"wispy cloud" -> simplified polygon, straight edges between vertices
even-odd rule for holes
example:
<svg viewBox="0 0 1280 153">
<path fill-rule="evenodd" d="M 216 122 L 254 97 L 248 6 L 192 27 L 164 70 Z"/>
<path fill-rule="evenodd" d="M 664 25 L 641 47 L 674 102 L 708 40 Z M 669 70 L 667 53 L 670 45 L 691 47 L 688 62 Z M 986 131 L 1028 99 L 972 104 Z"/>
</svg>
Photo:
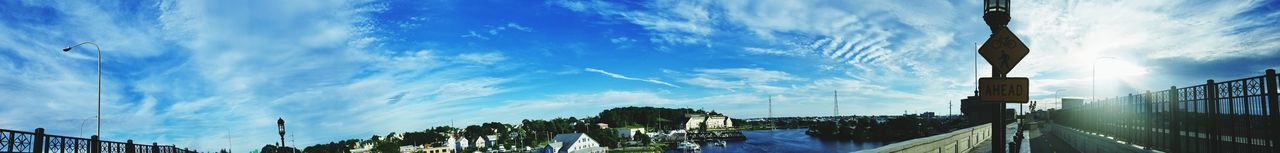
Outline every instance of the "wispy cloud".
<svg viewBox="0 0 1280 153">
<path fill-rule="evenodd" d="M 753 89 L 760 92 L 769 93 L 783 92 L 784 88 L 773 85 L 779 81 L 785 81 L 802 80 L 788 73 L 779 71 L 767 70 L 760 68 L 730 68 L 728 69 L 696 69 L 692 77 L 681 81 L 685 83 L 709 88 L 722 89 L 733 91 L 740 89 Z"/>
<path fill-rule="evenodd" d="M 501 32 L 509 30 L 515 30 L 527 32 L 533 32 L 533 28 L 523 26 L 516 23 L 508 23 L 504 25 L 494 26 L 487 25 L 484 27 L 492 27 L 486 31 L 487 35 L 481 34 L 474 31 L 468 31 L 467 34 L 461 35 L 461 37 L 466 38 L 475 38 L 479 39 L 486 40 L 490 39 L 491 37 L 498 36 Z"/>
<path fill-rule="evenodd" d="M 590 72 L 600 73 L 613 78 L 628 80 L 639 81 L 651 83 L 673 87 L 679 88 L 679 86 L 673 85 L 673 84 L 658 80 L 654 79 L 643 79 L 630 77 L 601 70 L 592 68 L 586 68 L 583 70 Z"/>
</svg>

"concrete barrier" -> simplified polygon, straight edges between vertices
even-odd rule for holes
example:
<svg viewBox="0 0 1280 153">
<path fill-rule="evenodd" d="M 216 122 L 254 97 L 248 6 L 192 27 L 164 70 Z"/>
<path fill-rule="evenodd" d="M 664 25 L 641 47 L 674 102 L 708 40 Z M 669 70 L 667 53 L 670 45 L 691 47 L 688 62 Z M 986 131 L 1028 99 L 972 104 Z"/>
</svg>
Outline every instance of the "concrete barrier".
<svg viewBox="0 0 1280 153">
<path fill-rule="evenodd" d="M 900 152 L 907 153 L 921 153 L 925 152 L 948 153 L 959 153 L 968 152 L 980 143 L 989 139 L 991 130 L 991 124 L 985 124 L 947 133 L 895 143 L 873 149 L 858 151 L 860 153 L 866 152 L 873 153 L 896 153 Z"/>
<path fill-rule="evenodd" d="M 1156 151 L 1146 150 L 1138 146 L 1122 143 L 1113 139 L 1098 135 L 1054 124 L 1048 124 L 1048 131 L 1064 141 L 1069 145 L 1078 151 L 1092 153 L 1153 153 Z"/>
</svg>

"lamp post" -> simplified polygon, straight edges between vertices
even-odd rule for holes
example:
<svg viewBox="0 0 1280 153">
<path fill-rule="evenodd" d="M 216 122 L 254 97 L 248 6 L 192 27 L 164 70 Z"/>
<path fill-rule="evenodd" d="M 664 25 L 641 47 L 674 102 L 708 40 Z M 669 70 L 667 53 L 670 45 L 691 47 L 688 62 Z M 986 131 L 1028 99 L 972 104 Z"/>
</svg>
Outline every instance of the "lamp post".
<svg viewBox="0 0 1280 153">
<path fill-rule="evenodd" d="M 98 102 L 96 119 L 97 121 L 95 135 L 102 136 L 100 135 L 101 115 L 101 60 L 101 52 L 100 47 L 98 44 L 91 42 L 84 42 L 62 49 L 65 53 L 69 52 L 73 48 L 86 44 L 94 45 L 98 52 L 97 72 L 98 78 L 98 87 L 97 91 L 98 93 L 97 104 Z"/>
<path fill-rule="evenodd" d="M 1061 99 L 1060 92 L 1065 90 L 1067 89 L 1055 89 L 1055 96 L 1056 100 L 1059 105 L 1058 109 L 1062 109 L 1062 103 Z"/>
<path fill-rule="evenodd" d="M 281 150 L 284 150 L 285 142 L 284 136 L 286 132 L 285 130 L 284 121 L 282 118 L 279 118 L 277 122 L 278 126 L 279 134 L 281 139 L 280 146 Z"/>
<path fill-rule="evenodd" d="M 1008 29 L 1007 25 L 1010 20 L 1010 16 L 1009 12 L 1010 4 L 1010 0 L 983 0 L 983 19 L 990 28 L 993 35 L 998 31 Z M 1004 123 L 1004 117 L 1003 113 L 1007 104 L 1002 102 L 1001 103 L 991 104 L 992 110 L 993 111 L 991 116 L 992 132 L 991 136 L 992 142 L 992 152 L 1005 152 L 1005 132 L 1007 129 Z M 998 73 L 993 64 L 992 77 L 997 78 L 1007 77 L 1004 74 Z"/>
<path fill-rule="evenodd" d="M 1112 59 L 1114 60 L 1118 58 L 1112 57 L 1096 57 L 1092 62 L 1092 76 L 1091 99 L 1095 102 L 1097 101 L 1096 96 L 1096 65 L 1100 58 L 1101 59 Z"/>
<path fill-rule="evenodd" d="M 990 26 L 993 32 L 999 28 L 1003 28 L 1007 25 L 1010 20 L 1010 12 L 1009 14 L 1010 0 L 984 0 L 984 4 L 983 17 L 984 21 Z"/>
</svg>

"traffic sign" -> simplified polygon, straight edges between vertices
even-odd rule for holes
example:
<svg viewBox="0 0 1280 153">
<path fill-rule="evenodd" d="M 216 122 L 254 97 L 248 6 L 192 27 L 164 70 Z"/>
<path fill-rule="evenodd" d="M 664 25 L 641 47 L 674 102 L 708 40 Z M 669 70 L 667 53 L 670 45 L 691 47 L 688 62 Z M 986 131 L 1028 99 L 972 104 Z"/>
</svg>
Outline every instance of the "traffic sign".
<svg viewBox="0 0 1280 153">
<path fill-rule="evenodd" d="M 1001 103 L 1027 103 L 1029 100 L 1028 94 L 1029 88 L 1029 80 L 1024 77 L 1013 77 L 1009 78 L 981 78 L 979 81 L 979 96 L 982 101 Z"/>
<path fill-rule="evenodd" d="M 991 36 L 979 49 L 979 55 L 980 53 L 992 67 L 993 71 L 1000 76 L 1004 76 L 1026 56 L 1030 52 L 1026 45 L 1019 40 L 1008 28 L 997 28 Z"/>
</svg>

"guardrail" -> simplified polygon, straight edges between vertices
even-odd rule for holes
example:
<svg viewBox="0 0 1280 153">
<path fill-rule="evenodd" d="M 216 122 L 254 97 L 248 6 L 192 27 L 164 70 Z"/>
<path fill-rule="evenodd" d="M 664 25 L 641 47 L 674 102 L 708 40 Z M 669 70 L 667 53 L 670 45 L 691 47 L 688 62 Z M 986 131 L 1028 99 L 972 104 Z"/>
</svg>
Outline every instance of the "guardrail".
<svg viewBox="0 0 1280 153">
<path fill-rule="evenodd" d="M 1280 101 L 1277 86 L 1280 82 L 1275 70 L 1267 69 L 1264 75 L 1219 82 L 1208 80 L 1203 84 L 1180 88 L 1172 87 L 1166 90 L 1133 94 L 1107 99 L 1100 99 L 1088 104 L 1064 108 L 1060 111 L 1051 115 L 1059 124 L 1088 133 L 1105 136 L 1125 143 L 1165 152 L 1269 152 L 1280 151 L 1280 132 L 1275 131 L 1280 125 Z"/>
<path fill-rule="evenodd" d="M 1122 143 L 1112 138 L 1083 131 L 1055 124 L 1047 123 L 1046 130 L 1042 130 L 1054 135 L 1064 141 L 1068 145 L 1078 151 L 1083 152 L 1094 152 L 1117 153 L 1155 153 L 1155 151 L 1128 144 Z"/>
<path fill-rule="evenodd" d="M 980 143 L 990 138 L 992 126 L 990 123 L 942 134 L 899 142 L 873 149 L 858 151 L 860 153 L 864 152 L 891 153 L 901 152 L 910 153 L 932 152 L 943 153 L 954 153 L 967 152 L 975 147 Z"/>
<path fill-rule="evenodd" d="M 194 150 L 178 148 L 172 145 L 165 146 L 154 143 L 150 145 L 142 144 L 135 144 L 131 139 L 124 142 L 120 142 L 100 140 L 96 135 L 88 139 L 75 137 L 45 134 L 43 128 L 38 128 L 33 132 L 17 131 L 4 129 L 0 129 L 0 152 L 21 152 L 44 153 L 196 153 Z"/>
</svg>

